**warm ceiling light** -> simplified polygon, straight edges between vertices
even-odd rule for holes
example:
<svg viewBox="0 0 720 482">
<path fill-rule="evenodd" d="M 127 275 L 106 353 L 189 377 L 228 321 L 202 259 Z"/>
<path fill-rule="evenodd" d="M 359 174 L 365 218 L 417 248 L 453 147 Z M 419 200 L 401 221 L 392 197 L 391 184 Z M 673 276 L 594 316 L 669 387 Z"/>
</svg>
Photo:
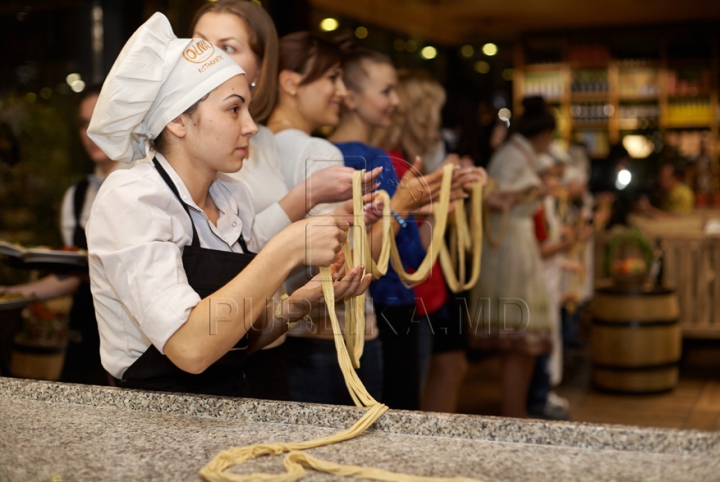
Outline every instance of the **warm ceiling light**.
<svg viewBox="0 0 720 482">
<path fill-rule="evenodd" d="M 75 80 L 70 86 L 73 91 L 73 92 L 78 93 L 82 92 L 85 88 L 86 85 L 84 81 L 80 80 Z"/>
<path fill-rule="evenodd" d="M 474 49 L 472 45 L 464 45 L 461 49 L 461 55 L 464 57 L 469 58 L 473 56 L 474 54 Z"/>
<path fill-rule="evenodd" d="M 355 30 L 355 34 L 357 38 L 362 39 L 366 38 L 368 35 L 368 31 L 366 27 L 360 26 Z"/>
<path fill-rule="evenodd" d="M 497 54 L 498 50 L 497 46 L 495 44 L 491 43 L 487 43 L 483 46 L 482 50 L 485 55 L 489 56 L 493 56 Z"/>
<path fill-rule="evenodd" d="M 498 117 L 502 120 L 507 122 L 511 119 L 512 115 L 510 110 L 506 108 L 501 108 L 498 113 Z"/>
<path fill-rule="evenodd" d="M 405 50 L 409 52 L 414 52 L 417 48 L 417 44 L 416 42 L 412 40 L 408 40 L 405 44 Z"/>
<path fill-rule="evenodd" d="M 484 74 L 488 73 L 490 70 L 490 65 L 488 62 L 484 61 L 477 61 L 474 65 L 475 70 L 479 73 Z"/>
<path fill-rule="evenodd" d="M 421 56 L 426 59 L 432 59 L 436 57 L 437 53 L 437 49 L 431 46 L 425 46 L 421 51 Z"/>
<path fill-rule="evenodd" d="M 72 85 L 72 83 L 77 81 L 81 79 L 81 78 L 80 74 L 76 73 L 71 73 L 66 77 L 66 81 L 68 85 Z"/>
<path fill-rule="evenodd" d="M 504 69 L 502 73 L 503 78 L 508 81 L 512 81 L 513 80 L 514 72 L 512 68 L 506 68 L 508 69 Z"/>
<path fill-rule="evenodd" d="M 333 18 L 324 18 L 320 23 L 320 27 L 323 31 L 328 32 L 336 30 L 338 28 L 339 24 L 337 20 Z"/>
</svg>

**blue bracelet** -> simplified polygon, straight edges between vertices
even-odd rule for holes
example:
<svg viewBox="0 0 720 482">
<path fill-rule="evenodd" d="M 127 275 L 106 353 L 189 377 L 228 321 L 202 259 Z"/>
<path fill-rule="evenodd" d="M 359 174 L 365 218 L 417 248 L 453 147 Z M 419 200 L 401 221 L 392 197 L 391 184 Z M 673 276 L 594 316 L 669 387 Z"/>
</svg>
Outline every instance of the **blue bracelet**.
<svg viewBox="0 0 720 482">
<path fill-rule="evenodd" d="M 394 211 L 391 210 L 391 213 L 395 218 L 398 222 L 400 224 L 401 228 L 406 228 L 407 226 L 407 222 L 398 214 Z"/>
</svg>

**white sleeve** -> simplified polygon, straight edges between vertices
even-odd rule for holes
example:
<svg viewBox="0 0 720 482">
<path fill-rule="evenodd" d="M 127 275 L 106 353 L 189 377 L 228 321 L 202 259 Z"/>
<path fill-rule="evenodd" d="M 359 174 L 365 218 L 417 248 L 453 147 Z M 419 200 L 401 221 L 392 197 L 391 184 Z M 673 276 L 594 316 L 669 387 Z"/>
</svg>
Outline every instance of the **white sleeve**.
<svg viewBox="0 0 720 482">
<path fill-rule="evenodd" d="M 122 305 L 123 311 L 132 317 L 141 331 L 162 354 L 166 342 L 188 319 L 191 311 L 200 302 L 200 297 L 189 285 L 182 261 L 181 245 L 187 244 L 187 235 L 181 221 L 168 214 L 169 202 L 175 202 L 169 189 L 145 178 L 131 179 L 126 182 L 116 178 L 117 182 L 110 186 L 104 186 L 94 204 L 91 217 L 87 227 L 91 269 L 94 295 L 102 294 Z"/>
<path fill-rule="evenodd" d="M 344 166 L 344 156 L 337 146 L 323 139 L 313 137 L 306 145 L 300 157 L 301 161 L 296 164 L 295 173 L 295 185 L 305 182 L 309 178 L 315 173 L 321 170 L 334 165 Z M 315 216 L 335 211 L 335 210 L 344 203 L 339 202 L 315 205 L 308 213 L 309 216 Z M 291 189 L 294 186 L 287 186 Z"/>
<path fill-rule="evenodd" d="M 73 186 L 67 190 L 64 195 L 61 208 L 60 227 L 61 235 L 65 246 L 73 246 L 73 237 L 76 221 L 75 223 L 74 208 L 74 200 L 75 186 Z"/>
<path fill-rule="evenodd" d="M 254 242 L 251 250 L 257 251 L 267 244 L 269 240 L 291 224 L 290 220 L 286 213 L 278 203 L 274 203 L 261 212 L 256 214 L 252 232 Z"/>
</svg>

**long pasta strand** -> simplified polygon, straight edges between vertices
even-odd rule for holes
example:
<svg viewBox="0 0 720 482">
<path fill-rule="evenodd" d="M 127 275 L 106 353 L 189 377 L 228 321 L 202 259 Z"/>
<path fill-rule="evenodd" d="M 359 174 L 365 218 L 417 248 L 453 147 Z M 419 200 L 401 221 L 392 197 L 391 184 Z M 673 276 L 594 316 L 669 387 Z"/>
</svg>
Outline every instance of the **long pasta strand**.
<svg viewBox="0 0 720 482">
<path fill-rule="evenodd" d="M 388 410 L 387 406 L 376 401 L 367 391 L 353 367 L 358 364 L 362 352 L 365 318 L 360 296 L 346 304 L 346 337 L 342 335 L 336 313 L 332 274 L 329 267 L 321 267 L 320 272 L 323 292 L 330 316 L 339 363 L 346 385 L 355 405 L 368 408 L 367 412 L 351 427 L 334 435 L 299 443 L 285 443 L 263 444 L 232 448 L 221 452 L 199 472 L 208 482 L 249 482 L 254 481 L 277 482 L 294 482 L 305 476 L 305 466 L 319 471 L 338 475 L 385 481 L 408 482 L 480 482 L 475 479 L 463 478 L 441 478 L 423 477 L 352 465 L 342 465 L 318 459 L 301 451 L 308 449 L 337 443 L 357 437 L 370 427 Z M 387 272 L 387 251 L 395 266 L 399 260 L 392 230 L 384 223 L 390 216 L 383 216 L 384 233 L 380 259 L 376 266 L 368 255 L 369 249 L 361 244 L 367 241 L 361 203 L 361 185 L 362 171 L 357 171 L 353 180 L 355 225 L 359 227 L 359 232 L 354 233 L 354 250 L 350 249 L 349 241 L 345 241 L 343 251 L 348 269 L 369 261 L 373 274 L 380 271 Z M 439 253 L 448 251 L 443 240 L 446 225 L 452 172 L 443 178 L 439 214 L 433 239 L 434 245 L 421 266 L 426 278 Z M 255 473 L 247 475 L 234 474 L 227 469 L 262 455 L 278 455 L 288 452 L 284 459 L 286 474 L 273 474 Z M 464 240 L 460 249 L 464 252 L 467 248 L 467 232 L 459 237 Z M 479 230 L 479 217 L 473 216 L 473 233 Z M 474 257 L 478 255 L 477 236 L 473 236 L 472 244 L 475 244 Z M 347 332 L 352 330 L 360 336 L 347 336 Z M 414 276 L 416 283 L 424 277 Z M 389 211 L 389 198 L 385 205 Z M 473 279 L 477 275 L 473 269 Z M 452 263 L 448 269 L 452 271 Z"/>
</svg>

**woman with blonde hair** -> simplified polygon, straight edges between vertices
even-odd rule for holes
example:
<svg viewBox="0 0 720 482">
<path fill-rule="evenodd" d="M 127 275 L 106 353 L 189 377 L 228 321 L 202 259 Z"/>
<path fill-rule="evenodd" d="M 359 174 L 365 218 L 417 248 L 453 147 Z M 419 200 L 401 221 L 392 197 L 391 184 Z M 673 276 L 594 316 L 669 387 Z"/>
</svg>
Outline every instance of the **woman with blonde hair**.
<svg viewBox="0 0 720 482">
<path fill-rule="evenodd" d="M 422 392 L 420 408 L 427 411 L 456 412 L 458 391 L 467 370 L 465 331 L 466 324 L 456 299 L 450 298 L 439 262 L 435 262 L 429 279 L 414 288 L 417 313 L 426 318 L 426 323 L 431 328 L 421 331 L 420 342 L 421 362 L 430 367 L 423 366 L 423 372 L 427 373 L 425 386 Z M 437 171 L 445 161 L 453 162 L 459 159 L 455 156 L 446 158 L 444 144 L 441 137 L 441 113 L 446 97 L 444 88 L 425 71 L 412 71 L 403 69 L 398 72 L 397 92 L 400 102 L 388 128 L 375 130 L 372 142 L 389 152 L 399 176 L 408 168 L 406 160 L 419 156 L 423 158 L 423 167 L 426 173 Z M 429 230 L 430 223 L 418 220 L 422 234 Z"/>
</svg>

